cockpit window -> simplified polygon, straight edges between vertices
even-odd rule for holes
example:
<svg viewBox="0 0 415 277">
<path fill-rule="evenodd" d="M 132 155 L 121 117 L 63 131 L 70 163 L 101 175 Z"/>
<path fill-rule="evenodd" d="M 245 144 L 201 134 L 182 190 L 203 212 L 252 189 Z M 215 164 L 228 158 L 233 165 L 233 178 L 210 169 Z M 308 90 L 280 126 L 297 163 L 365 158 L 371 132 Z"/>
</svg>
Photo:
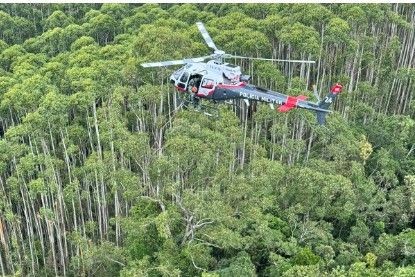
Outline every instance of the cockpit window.
<svg viewBox="0 0 415 277">
<path fill-rule="evenodd" d="M 173 75 L 175 79 L 178 79 L 183 72 L 184 68 L 183 66 L 181 69 L 180 69 L 173 73 L 175 74 Z"/>
<path fill-rule="evenodd" d="M 180 81 L 186 83 L 189 77 L 189 76 L 188 72 L 185 71 L 180 79 Z"/>
</svg>

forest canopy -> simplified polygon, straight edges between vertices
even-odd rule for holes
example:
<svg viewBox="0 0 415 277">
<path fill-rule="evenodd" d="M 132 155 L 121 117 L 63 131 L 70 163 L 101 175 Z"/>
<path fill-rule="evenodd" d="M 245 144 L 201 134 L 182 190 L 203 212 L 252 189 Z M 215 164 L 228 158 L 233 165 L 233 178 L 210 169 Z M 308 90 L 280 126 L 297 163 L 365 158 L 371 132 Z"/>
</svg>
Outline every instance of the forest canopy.
<svg viewBox="0 0 415 277">
<path fill-rule="evenodd" d="M 201 276 L 206 277 L 239 276 L 415 276 L 415 98 L 414 93 L 415 5 L 400 4 L 0 4 L 0 268 L 2 276 Z M 292 95 L 306 94 L 313 101 L 312 85 L 317 85 L 320 96 L 325 95 L 333 83 L 343 83 L 343 90 L 324 126 L 317 125 L 314 113 L 302 110 L 281 114 L 260 103 L 248 107 L 241 104 L 239 109 L 223 104 L 219 105 L 220 117 L 211 118 L 190 109 L 179 109 L 176 92 L 167 80 L 176 67 L 148 69 L 139 66 L 143 62 L 179 59 L 211 54 L 195 24 L 202 21 L 217 45 L 226 52 L 251 57 L 314 60 L 314 65 L 231 59 L 259 86 Z"/>
</svg>

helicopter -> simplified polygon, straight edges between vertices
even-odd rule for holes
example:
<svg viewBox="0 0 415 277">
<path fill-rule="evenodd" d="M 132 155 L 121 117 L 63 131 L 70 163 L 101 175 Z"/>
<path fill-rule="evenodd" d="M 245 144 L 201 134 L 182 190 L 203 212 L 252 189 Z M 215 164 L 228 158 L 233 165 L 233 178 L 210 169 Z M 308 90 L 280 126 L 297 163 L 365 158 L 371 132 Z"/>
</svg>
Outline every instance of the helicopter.
<svg viewBox="0 0 415 277">
<path fill-rule="evenodd" d="M 249 101 L 256 101 L 268 103 L 273 108 L 278 104 L 278 112 L 287 112 L 296 107 L 315 111 L 317 116 L 317 121 L 320 125 L 324 125 L 326 115 L 332 111 L 327 110 L 342 90 L 342 85 L 338 83 L 334 84 L 325 98 L 321 100 L 316 90 L 313 91 L 317 98 L 318 102 L 307 101 L 307 96 L 302 95 L 298 96 L 292 96 L 270 90 L 249 84 L 251 77 L 242 73 L 240 66 L 235 65 L 225 62 L 225 58 L 236 58 L 256 60 L 308 63 L 314 63 L 314 61 L 298 60 L 286 60 L 248 57 L 227 54 L 222 50 L 218 49 L 209 34 L 202 22 L 197 22 L 196 24 L 206 43 L 214 52 L 210 55 L 186 59 L 156 62 L 142 63 L 141 66 L 145 68 L 152 67 L 163 67 L 177 65 L 185 65 L 170 75 L 170 82 L 175 86 L 178 91 L 189 95 L 191 100 L 186 103 L 192 103 L 196 107 L 200 106 L 200 99 L 206 99 L 216 103 L 223 102 L 227 103 L 237 99 L 243 99 L 249 106 Z"/>
</svg>

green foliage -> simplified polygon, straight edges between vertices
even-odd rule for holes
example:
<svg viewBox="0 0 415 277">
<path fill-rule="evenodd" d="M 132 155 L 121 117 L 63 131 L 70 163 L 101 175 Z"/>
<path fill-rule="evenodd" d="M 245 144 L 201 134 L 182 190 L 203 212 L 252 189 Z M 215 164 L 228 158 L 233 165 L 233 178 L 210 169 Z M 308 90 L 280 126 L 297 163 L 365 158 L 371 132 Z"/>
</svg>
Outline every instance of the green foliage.
<svg viewBox="0 0 415 277">
<path fill-rule="evenodd" d="M 297 22 L 292 25 L 284 26 L 281 30 L 279 36 L 282 42 L 290 45 L 294 48 L 300 51 L 306 51 L 314 56 L 318 53 L 320 45 L 319 44 L 318 34 L 314 28 L 306 26 Z"/>
<path fill-rule="evenodd" d="M 308 248 L 304 248 L 296 254 L 293 258 L 293 263 L 296 265 L 302 265 L 304 266 L 317 264 L 319 262 L 319 258 Z"/>
<path fill-rule="evenodd" d="M 71 51 L 75 51 L 81 49 L 81 48 L 86 46 L 93 45 L 95 44 L 95 40 L 91 37 L 86 36 L 82 36 L 71 44 Z"/>
<path fill-rule="evenodd" d="M 247 276 L 252 277 L 256 276 L 255 272 L 255 268 L 250 259 L 248 254 L 244 252 L 240 252 L 235 258 L 231 260 L 229 266 L 223 269 L 217 271 L 217 272 L 221 277 L 240 276 Z"/>
<path fill-rule="evenodd" d="M 73 19 L 69 17 L 63 12 L 59 10 L 58 11 L 54 11 L 45 21 L 45 28 L 46 30 L 53 29 L 58 27 L 63 28 L 69 25 L 73 22 Z"/>
<path fill-rule="evenodd" d="M 415 236 L 414 232 L 415 198 L 414 72 L 412 65 L 413 5 L 394 4 L 200 4 L 0 4 L 0 267 L 2 275 L 53 276 L 414 276 Z M 345 86 L 324 126 L 316 125 L 315 114 L 299 109 L 280 115 L 263 103 L 252 103 L 251 107 L 219 105 L 220 118 L 210 118 L 191 109 L 178 109 L 177 92 L 172 92 L 168 78 L 175 68 L 144 69 L 139 65 L 145 61 L 170 60 L 211 54 L 195 25 L 198 20 L 204 22 L 216 45 L 228 53 L 256 57 L 287 59 L 315 59 L 317 64 L 282 63 L 236 59 L 227 61 L 241 67 L 255 85 L 292 95 L 307 95 L 312 102 L 317 100 L 310 88 L 318 84 L 320 98 L 333 83 L 340 82 Z"/>
<path fill-rule="evenodd" d="M 329 21 L 326 33 L 326 39 L 328 43 L 333 43 L 337 44 L 344 43 L 344 44 L 348 42 L 350 38 L 349 37 L 348 33 L 350 30 L 348 23 L 344 20 L 340 18 L 334 18 Z"/>
</svg>

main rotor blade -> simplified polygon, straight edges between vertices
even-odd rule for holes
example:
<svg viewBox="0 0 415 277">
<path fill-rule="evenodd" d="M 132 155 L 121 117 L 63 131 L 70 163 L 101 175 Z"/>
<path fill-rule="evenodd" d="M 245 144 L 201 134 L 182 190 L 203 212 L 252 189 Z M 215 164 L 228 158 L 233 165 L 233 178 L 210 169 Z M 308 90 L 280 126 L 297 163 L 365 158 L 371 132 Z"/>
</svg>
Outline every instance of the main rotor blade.
<svg viewBox="0 0 415 277">
<path fill-rule="evenodd" d="M 316 61 L 304 60 L 291 60 L 277 59 L 263 58 L 247 57 L 235 55 L 228 55 L 227 53 L 226 57 L 230 57 L 246 59 L 257 60 L 275 61 L 284 62 L 301 63 L 309 63 L 314 64 L 315 62 Z"/>
<path fill-rule="evenodd" d="M 146 68 L 149 67 L 162 67 L 174 65 L 180 65 L 189 63 L 194 62 L 201 62 L 210 57 L 211 56 L 206 56 L 202 57 L 193 58 L 178 60 L 164 61 L 160 62 L 142 63 L 141 66 Z"/>
<path fill-rule="evenodd" d="M 202 22 L 197 22 L 196 24 L 203 37 L 205 41 L 209 47 L 215 50 L 218 50 L 218 48 L 217 48 Z"/>
</svg>

